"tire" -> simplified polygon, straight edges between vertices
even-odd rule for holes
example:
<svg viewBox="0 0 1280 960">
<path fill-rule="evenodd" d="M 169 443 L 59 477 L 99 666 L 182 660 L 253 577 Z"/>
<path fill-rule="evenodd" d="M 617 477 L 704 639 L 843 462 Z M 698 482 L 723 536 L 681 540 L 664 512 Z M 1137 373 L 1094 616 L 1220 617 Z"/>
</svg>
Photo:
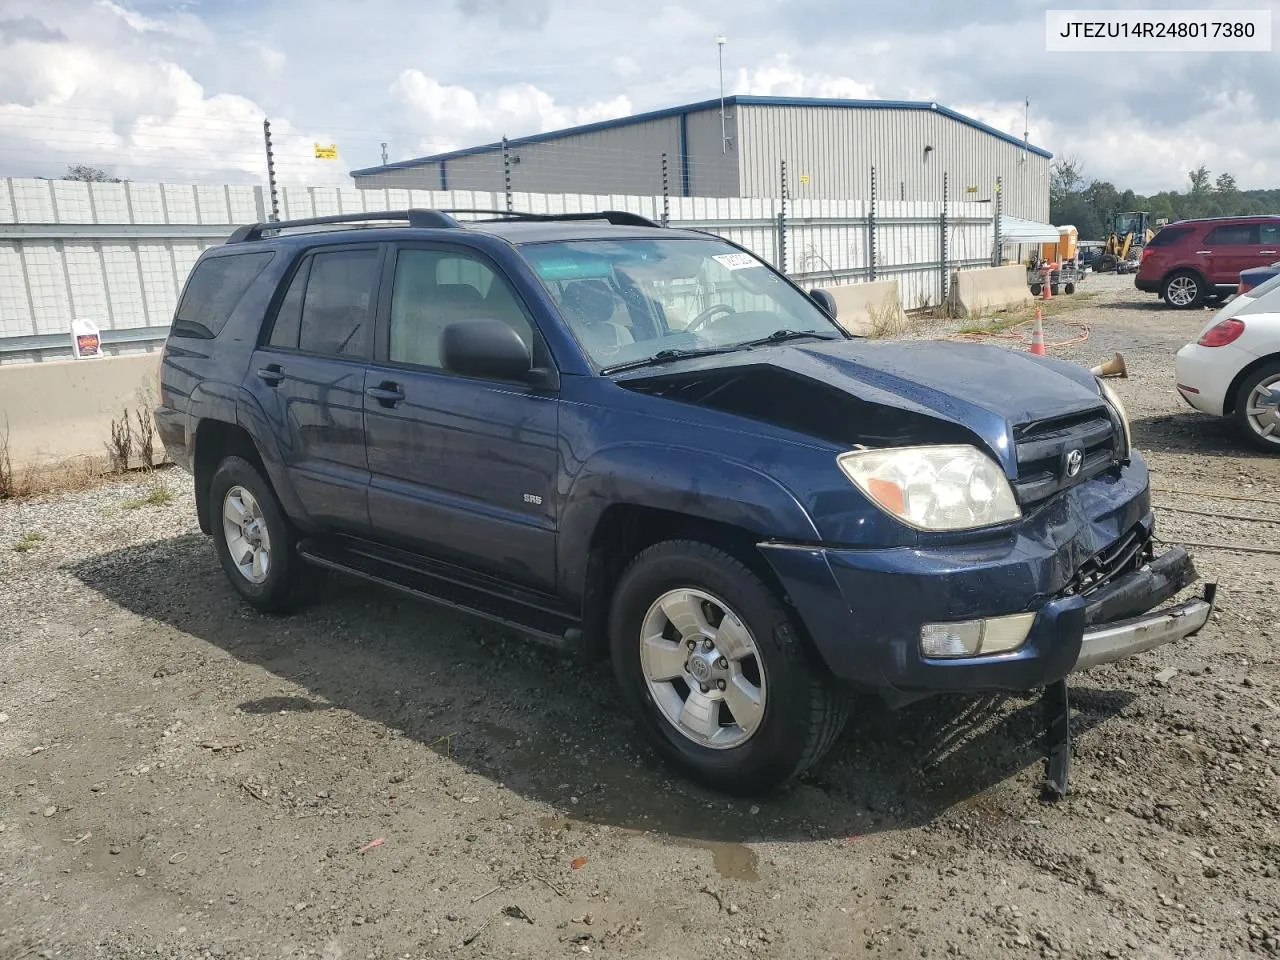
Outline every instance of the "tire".
<svg viewBox="0 0 1280 960">
<path fill-rule="evenodd" d="M 306 565 L 296 553 L 296 537 L 270 485 L 253 464 L 233 455 L 220 463 L 211 480 L 209 508 L 216 551 L 222 566 L 233 587 L 247 603 L 264 612 L 283 613 L 296 608 L 313 589 L 318 578 L 318 571 Z M 233 547 L 246 561 L 242 566 L 238 556 L 233 556 Z M 248 521 L 237 523 L 236 516 Z"/>
<path fill-rule="evenodd" d="M 812 766 L 828 751 L 847 721 L 849 698 L 819 671 L 790 616 L 772 590 L 743 563 L 722 550 L 698 541 L 678 540 L 656 544 L 637 556 L 622 575 L 612 598 L 609 625 L 612 664 L 624 703 L 650 744 L 665 760 L 701 784 L 729 794 L 744 796 L 766 794 Z M 687 646 L 690 636 L 715 637 L 709 649 L 699 644 L 691 654 Z M 678 631 L 666 610 L 687 626 Z M 652 645 L 641 642 L 645 634 L 656 638 Z M 699 676 L 708 681 L 705 692 L 699 689 Z M 687 716 L 693 726 L 680 724 Z"/>
<path fill-rule="evenodd" d="M 1167 277 L 1162 285 L 1162 297 L 1169 306 L 1175 309 L 1195 309 L 1201 307 L 1206 295 L 1206 284 L 1196 273 L 1189 271 L 1178 271 Z"/>
<path fill-rule="evenodd" d="M 1256 447 L 1280 454 L 1280 407 L 1274 407 L 1267 403 L 1259 403 L 1268 388 L 1280 396 L 1280 360 L 1275 360 L 1248 374 L 1237 390 L 1232 416 L 1235 426 L 1242 436 Z M 1251 409 L 1261 412 L 1250 413 Z"/>
<path fill-rule="evenodd" d="M 1042 292 L 1042 284 L 1035 283 L 1030 286 L 1030 290 L 1033 297 L 1037 297 L 1041 296 Z"/>
<path fill-rule="evenodd" d="M 1070 283 L 1065 284 L 1064 290 L 1067 295 L 1071 295 L 1075 293 L 1076 289 L 1076 284 L 1068 282 Z"/>
<path fill-rule="evenodd" d="M 1050 287 L 1050 292 L 1052 296 L 1058 296 L 1060 292 L 1060 287 L 1058 283 L 1053 283 Z"/>
</svg>

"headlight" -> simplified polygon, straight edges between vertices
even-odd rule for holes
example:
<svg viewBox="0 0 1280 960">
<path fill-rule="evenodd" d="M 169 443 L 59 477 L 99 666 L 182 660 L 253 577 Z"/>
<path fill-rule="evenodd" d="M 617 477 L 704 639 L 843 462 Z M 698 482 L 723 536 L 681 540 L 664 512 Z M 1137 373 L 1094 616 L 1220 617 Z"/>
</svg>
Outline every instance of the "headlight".
<svg viewBox="0 0 1280 960">
<path fill-rule="evenodd" d="M 1119 397 L 1103 379 L 1097 377 L 1097 382 L 1104 398 L 1113 409 L 1121 423 L 1124 441 L 1123 457 L 1127 462 L 1132 447 L 1131 428 L 1125 407 Z"/>
<path fill-rule="evenodd" d="M 848 452 L 840 455 L 836 461 L 848 478 L 880 508 L 908 525 L 922 530 L 941 531 L 970 529 L 998 524 L 1019 518 L 1021 514 L 1010 485 L 998 465 L 975 447 L 964 445 L 939 445 Z"/>
</svg>

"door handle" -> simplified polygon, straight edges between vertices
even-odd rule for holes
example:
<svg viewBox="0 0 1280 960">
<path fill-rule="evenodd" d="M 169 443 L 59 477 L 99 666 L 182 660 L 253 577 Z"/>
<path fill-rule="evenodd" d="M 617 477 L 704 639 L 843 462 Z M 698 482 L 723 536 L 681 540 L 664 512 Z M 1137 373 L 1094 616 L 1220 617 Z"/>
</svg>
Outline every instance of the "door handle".
<svg viewBox="0 0 1280 960">
<path fill-rule="evenodd" d="M 265 383 L 270 386 L 276 386 L 284 380 L 285 376 L 280 365 L 272 363 L 257 371 L 257 376 Z"/>
<path fill-rule="evenodd" d="M 399 384 L 389 381 L 385 381 L 375 387 L 370 387 L 365 390 L 367 396 L 378 401 L 384 407 L 393 407 L 403 401 L 405 395 Z"/>
</svg>

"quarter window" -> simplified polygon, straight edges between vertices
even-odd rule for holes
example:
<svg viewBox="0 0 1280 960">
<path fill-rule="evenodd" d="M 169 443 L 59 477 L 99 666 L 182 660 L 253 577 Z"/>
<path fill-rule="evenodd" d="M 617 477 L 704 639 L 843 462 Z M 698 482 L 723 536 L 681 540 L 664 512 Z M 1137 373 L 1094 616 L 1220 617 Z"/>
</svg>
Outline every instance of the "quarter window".
<svg viewBox="0 0 1280 960">
<path fill-rule="evenodd" d="M 1219 226 L 1210 231 L 1205 240 L 1206 245 L 1213 246 L 1258 245 L 1259 241 L 1259 224 L 1235 224 Z"/>
</svg>

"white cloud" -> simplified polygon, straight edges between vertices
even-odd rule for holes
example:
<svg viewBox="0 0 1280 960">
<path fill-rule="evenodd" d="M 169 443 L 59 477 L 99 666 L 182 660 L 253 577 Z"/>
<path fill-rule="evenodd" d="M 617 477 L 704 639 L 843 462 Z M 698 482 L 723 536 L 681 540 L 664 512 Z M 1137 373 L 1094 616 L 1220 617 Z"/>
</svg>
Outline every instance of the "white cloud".
<svg viewBox="0 0 1280 960">
<path fill-rule="evenodd" d="M 733 93 L 746 95 L 860 99 L 873 99 L 877 97 L 874 86 L 848 77 L 817 73 L 807 73 L 792 66 L 789 56 L 779 55 L 771 63 L 752 69 L 738 68 L 731 89 Z"/>
<path fill-rule="evenodd" d="M 757 95 L 934 100 L 1020 138 L 1024 127 L 1022 97 L 1031 96 L 1031 143 L 1083 160 L 1086 174 L 1145 192 L 1184 186 L 1186 171 L 1203 162 L 1216 174 L 1228 169 L 1244 188 L 1280 185 L 1280 107 L 1271 92 L 1280 81 L 1280 61 L 1265 55 L 1133 56 L 1118 88 L 1114 58 L 1043 53 L 1043 10 L 1030 2 L 959 5 L 925 0 L 913 9 L 801 0 L 785 5 L 758 0 L 659 0 L 658 5 L 587 3 L 583 0 L 361 0 L 276 0 L 269 4 L 119 0 L 0 0 L 0 175 L 59 175 L 67 163 L 88 162 L 136 178 L 262 180 L 261 116 L 272 116 L 281 179 L 345 183 L 347 169 L 375 164 L 383 140 L 397 159 L 715 97 L 718 87 L 715 34 L 725 32 L 726 91 Z M 336 142 L 345 154 L 338 162 L 313 160 L 310 144 Z"/>
<path fill-rule="evenodd" d="M 550 94 L 529 83 L 512 84 L 479 94 L 464 86 L 443 84 L 417 69 L 403 70 L 389 91 L 406 108 L 408 121 L 413 129 L 430 133 L 417 139 L 421 149 L 428 154 L 506 137 L 511 138 L 624 116 L 633 112 L 630 100 L 623 95 L 574 107 L 558 104 Z"/>
<path fill-rule="evenodd" d="M 4 46 L 0 62 L 0 157 L 7 174 L 58 176 L 71 164 L 85 163 L 129 179 L 156 180 L 223 179 L 234 182 L 261 182 L 265 168 L 261 106 L 241 95 L 209 92 L 183 67 L 155 46 L 155 36 L 193 38 L 198 34 L 184 14 L 171 23 L 145 17 L 105 0 L 98 0 L 70 15 L 61 6 L 37 14 L 50 29 L 44 38 L 19 36 Z M 346 182 L 346 164 L 315 160 L 312 142 L 333 139 L 306 135 L 284 119 L 272 124 L 278 174 L 282 182 Z M 271 63 L 271 48 L 264 46 L 258 55 Z"/>
</svg>

